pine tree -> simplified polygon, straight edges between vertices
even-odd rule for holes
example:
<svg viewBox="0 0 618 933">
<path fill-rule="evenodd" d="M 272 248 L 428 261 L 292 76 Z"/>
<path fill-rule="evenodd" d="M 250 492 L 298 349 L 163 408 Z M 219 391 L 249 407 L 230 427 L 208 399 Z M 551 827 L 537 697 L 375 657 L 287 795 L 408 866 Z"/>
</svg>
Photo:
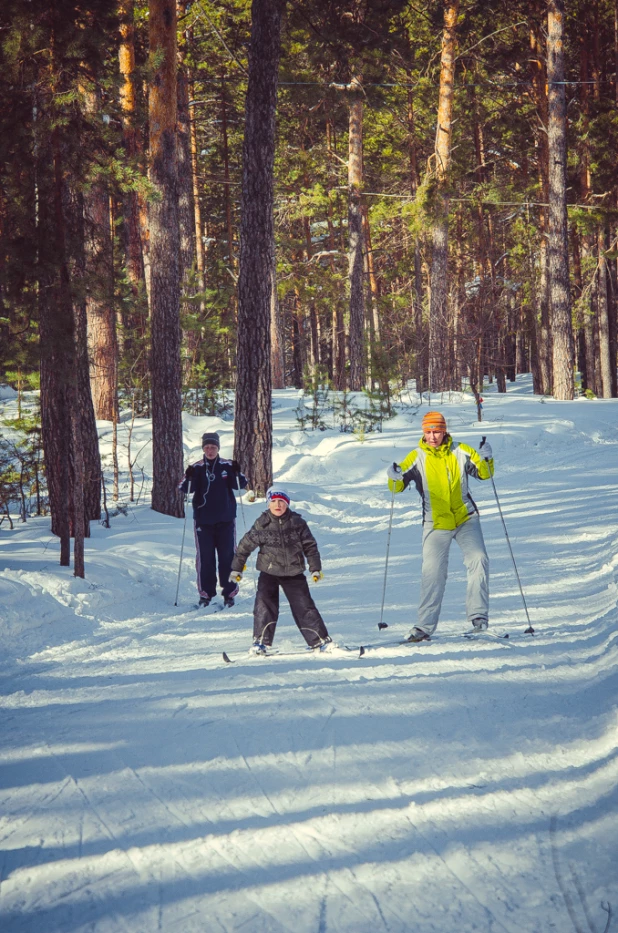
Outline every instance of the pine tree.
<svg viewBox="0 0 618 933">
<path fill-rule="evenodd" d="M 275 113 L 282 16 L 285 0 L 253 0 L 244 137 L 238 293 L 238 325 L 235 456 L 243 465 L 256 492 L 263 496 L 272 481 L 272 441 L 270 327 L 274 241 L 273 220 L 273 171 L 275 144 Z"/>
</svg>

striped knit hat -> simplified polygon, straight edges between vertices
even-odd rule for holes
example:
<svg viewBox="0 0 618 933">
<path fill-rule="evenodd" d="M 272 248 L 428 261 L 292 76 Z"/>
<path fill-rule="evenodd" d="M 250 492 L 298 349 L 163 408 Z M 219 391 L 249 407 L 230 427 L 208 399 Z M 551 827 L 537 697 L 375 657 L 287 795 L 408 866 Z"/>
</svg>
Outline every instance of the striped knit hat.
<svg viewBox="0 0 618 933">
<path fill-rule="evenodd" d="M 219 450 L 220 446 L 220 438 L 218 433 L 214 432 L 210 433 L 204 433 L 202 436 L 202 448 L 207 445 L 215 445 Z"/>
<path fill-rule="evenodd" d="M 422 429 L 424 433 L 430 430 L 441 431 L 447 432 L 447 427 L 445 419 L 441 413 L 434 411 L 430 411 L 425 414 L 422 421 Z"/>
<path fill-rule="evenodd" d="M 277 486 L 273 486 L 269 488 L 267 494 L 267 498 L 268 502 L 279 499 L 285 501 L 289 506 L 290 502 L 290 496 L 285 490 Z"/>
</svg>

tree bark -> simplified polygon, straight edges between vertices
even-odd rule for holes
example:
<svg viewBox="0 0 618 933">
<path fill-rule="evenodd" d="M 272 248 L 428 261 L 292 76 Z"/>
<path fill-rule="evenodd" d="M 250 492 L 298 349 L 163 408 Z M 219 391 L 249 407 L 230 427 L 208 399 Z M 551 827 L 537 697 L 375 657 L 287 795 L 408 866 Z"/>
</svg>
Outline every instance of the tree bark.
<svg viewBox="0 0 618 933">
<path fill-rule="evenodd" d="M 120 103 L 122 115 L 124 147 L 127 159 L 131 161 L 137 157 L 139 148 L 136 126 L 135 47 L 134 0 L 121 0 L 119 7 L 120 29 L 119 58 L 119 68 L 122 79 L 120 91 Z M 127 267 L 127 275 L 133 295 L 134 301 L 138 302 L 145 289 L 145 278 L 140 225 L 139 195 L 134 191 L 127 191 L 123 197 L 122 213 L 123 217 L 122 228 Z"/>
<path fill-rule="evenodd" d="M 413 371 L 416 381 L 416 389 L 419 394 L 423 392 L 427 381 L 427 355 L 426 348 L 427 344 L 423 326 L 423 291 L 421 245 L 419 237 L 414 237 L 413 320 L 415 361 Z M 408 108 L 409 168 L 410 192 L 415 198 L 420 180 L 418 166 L 416 129 L 415 122 L 414 101 L 413 90 L 409 87 L 407 95 Z M 408 71 L 408 81 L 412 84 L 412 74 Z"/>
<path fill-rule="evenodd" d="M 549 278 L 550 309 L 553 343 L 553 394 L 556 399 L 568 400 L 574 397 L 574 361 L 568 255 L 568 237 L 566 195 L 567 167 L 566 114 L 566 97 L 564 81 L 564 0 L 549 0 L 547 48 L 548 68 L 548 134 L 549 168 Z"/>
<path fill-rule="evenodd" d="M 176 137 L 177 94 L 176 77 L 177 65 L 176 0 L 149 0 L 149 40 L 151 64 L 154 69 L 149 89 L 150 179 L 160 198 L 151 202 L 149 208 L 151 281 L 152 352 L 152 443 L 153 467 L 152 508 L 167 515 L 183 516 L 183 503 L 177 489 L 178 480 L 182 475 L 183 459 L 181 405 L 179 225 L 178 208 Z"/>
<path fill-rule="evenodd" d="M 193 196 L 193 177 L 191 151 L 191 135 L 189 93 L 189 81 L 185 59 L 187 36 L 181 31 L 178 54 L 177 85 L 177 157 L 178 203 L 180 242 L 180 273 L 181 295 L 184 300 L 189 296 L 191 289 L 191 275 L 195 268 L 196 253 L 195 248 L 195 232 Z M 177 13 L 179 18 L 185 15 L 187 6 L 186 0 L 177 0 Z M 191 305 L 187 304 L 186 310 L 191 311 Z"/>
<path fill-rule="evenodd" d="M 285 4 L 284 0 L 253 0 L 251 12 L 251 35 L 249 53 L 249 70 L 246 100 L 241 205 L 238 303 L 237 381 L 235 415 L 235 458 L 241 462 L 255 491 L 263 496 L 272 482 L 272 393 L 270 325 L 274 244 L 273 200 L 274 186 L 275 117 L 282 14 Z"/>
<path fill-rule="evenodd" d="M 601 376 L 601 397 L 606 398 L 612 398 L 612 356 L 611 351 L 609 301 L 607 282 L 607 264 L 605 256 L 606 245 L 604 228 L 600 225 L 597 232 L 598 261 L 597 272 L 598 279 L 597 294 L 597 309 L 599 336 L 599 352 Z M 616 364 L 615 358 L 613 364 L 615 370 Z"/>
<path fill-rule="evenodd" d="M 456 28 L 459 0 L 448 0 L 444 13 L 444 27 L 442 45 L 438 110 L 435 149 L 435 170 L 436 180 L 435 211 L 433 227 L 433 248 L 431 272 L 431 286 L 429 320 L 429 348 L 428 377 L 430 390 L 436 392 L 450 388 L 448 333 L 448 220 L 449 208 L 448 177 L 451 149 L 456 39 Z"/>
<path fill-rule="evenodd" d="M 363 239 L 361 202 L 362 180 L 362 152 L 363 106 L 361 78 L 355 77 L 347 88 L 350 97 L 349 112 L 348 206 L 348 231 L 349 239 L 348 254 L 349 310 L 350 388 L 357 391 L 362 390 L 365 380 L 365 353 L 364 324 L 365 316 L 363 278 Z"/>
<path fill-rule="evenodd" d="M 110 221 L 110 196 L 105 184 L 97 180 L 84 194 L 83 201 L 86 271 L 88 286 L 86 297 L 91 390 L 96 418 L 111 421 L 115 418 L 117 402 L 117 366 L 118 350 L 113 289 L 112 248 L 112 231 Z M 100 110 L 94 96 L 88 94 L 88 106 L 91 113 L 96 113 Z"/>
<path fill-rule="evenodd" d="M 539 217 L 539 271 L 537 296 L 538 312 L 535 316 L 535 350 L 533 363 L 534 391 L 538 393 L 550 394 L 552 385 L 552 369 L 551 365 L 552 349 L 549 308 L 548 263 L 548 249 L 547 240 L 548 224 L 547 209 L 541 207 Z M 547 131 L 548 119 L 547 77 L 545 64 L 541 49 L 541 40 L 537 30 L 533 28 L 530 33 L 530 58 L 532 85 L 539 126 L 535 127 L 535 138 L 537 153 L 537 159 L 542 202 L 547 204 L 549 197 L 549 156 Z M 530 16 L 534 19 L 539 14 L 540 6 L 539 0 L 534 0 Z"/>
<path fill-rule="evenodd" d="M 271 256 L 271 273 L 272 277 L 271 292 L 271 308 L 270 323 L 271 345 L 271 365 L 272 387 L 279 389 L 285 388 L 285 352 L 283 326 L 278 297 L 276 275 L 276 258 L 274 250 L 274 238 L 272 244 L 273 248 Z"/>
</svg>

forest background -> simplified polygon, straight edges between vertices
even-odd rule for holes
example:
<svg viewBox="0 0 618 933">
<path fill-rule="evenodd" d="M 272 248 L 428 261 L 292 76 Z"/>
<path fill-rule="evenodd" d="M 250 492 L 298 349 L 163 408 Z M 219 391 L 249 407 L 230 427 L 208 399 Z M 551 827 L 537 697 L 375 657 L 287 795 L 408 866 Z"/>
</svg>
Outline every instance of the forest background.
<svg viewBox="0 0 618 933">
<path fill-rule="evenodd" d="M 236 455 L 261 495 L 272 481 L 271 390 L 293 385 L 316 396 L 331 386 L 344 413 L 360 391 L 387 416 L 397 389 L 416 379 L 416 391 L 432 394 L 469 387 L 480 406 L 484 379 L 494 380 L 502 393 L 517 373 L 532 372 L 535 392 L 569 400 L 576 394 L 616 398 L 618 175 L 618 0 L 515 0 L 508 4 L 471 0 L 432 2 L 245 0 L 179 2 L 168 0 L 5 0 L 0 13 L 0 377 L 27 399 L 40 398 L 40 411 L 25 402 L 0 443 L 2 507 L 34 488 L 38 510 L 49 508 L 65 566 L 74 540 L 75 573 L 82 576 L 89 521 L 101 518 L 102 478 L 96 419 L 153 418 L 152 508 L 166 514 L 183 516 L 177 484 L 183 470 L 181 413 L 235 416 Z"/>
</svg>

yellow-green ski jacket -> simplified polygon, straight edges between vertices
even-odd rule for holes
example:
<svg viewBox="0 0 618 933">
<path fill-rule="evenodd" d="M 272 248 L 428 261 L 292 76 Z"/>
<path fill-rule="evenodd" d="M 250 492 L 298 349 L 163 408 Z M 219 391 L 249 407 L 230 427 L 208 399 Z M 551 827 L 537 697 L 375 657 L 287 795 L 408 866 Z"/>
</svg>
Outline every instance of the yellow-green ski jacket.
<svg viewBox="0 0 618 933">
<path fill-rule="evenodd" d="M 452 530 L 463 524 L 478 510 L 468 490 L 468 475 L 481 480 L 490 479 L 494 472 L 494 460 L 485 461 L 478 452 L 466 444 L 454 442 L 447 434 L 442 444 L 435 449 L 421 439 L 418 447 L 411 451 L 400 465 L 403 479 L 397 481 L 389 480 L 389 489 L 396 493 L 403 492 L 413 481 L 422 499 L 424 523 L 433 523 L 434 528 Z"/>
</svg>

